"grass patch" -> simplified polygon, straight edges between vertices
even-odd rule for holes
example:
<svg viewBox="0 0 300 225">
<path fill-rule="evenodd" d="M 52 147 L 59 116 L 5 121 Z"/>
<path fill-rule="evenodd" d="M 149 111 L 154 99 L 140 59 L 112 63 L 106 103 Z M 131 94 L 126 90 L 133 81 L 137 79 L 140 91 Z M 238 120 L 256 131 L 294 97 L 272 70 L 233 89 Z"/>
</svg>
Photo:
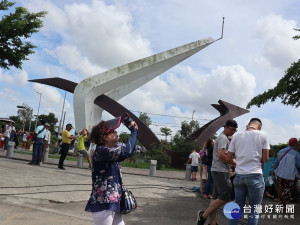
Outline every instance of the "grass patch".
<svg viewBox="0 0 300 225">
<path fill-rule="evenodd" d="M 146 169 L 150 169 L 150 163 L 144 162 L 142 161 L 130 162 L 126 160 L 122 162 L 121 161 L 121 166 L 124 167 L 137 168 Z M 15 153 L 25 154 L 28 155 L 32 155 L 32 152 L 31 152 L 27 150 L 14 150 Z M 161 170 L 166 171 L 184 171 L 183 169 L 171 168 L 165 168 L 164 165 L 161 169 Z M 48 157 L 49 158 L 59 159 L 60 158 L 60 154 L 49 154 Z M 75 161 L 77 161 L 77 157 L 69 156 L 69 154 L 66 158 L 66 160 Z M 87 159 L 85 157 L 83 161 L 87 163 Z"/>
<path fill-rule="evenodd" d="M 133 162 L 123 161 L 122 163 L 121 161 L 121 166 L 124 167 L 136 168 L 149 169 L 150 167 L 150 163 L 142 162 Z"/>
<path fill-rule="evenodd" d="M 133 162 L 123 161 L 122 163 L 121 161 L 121 166 L 124 167 L 137 168 L 146 169 L 150 169 L 150 163 L 144 162 Z M 167 168 L 163 166 L 161 169 L 161 170 L 166 171 L 184 171 L 183 169 L 171 168 Z"/>
</svg>

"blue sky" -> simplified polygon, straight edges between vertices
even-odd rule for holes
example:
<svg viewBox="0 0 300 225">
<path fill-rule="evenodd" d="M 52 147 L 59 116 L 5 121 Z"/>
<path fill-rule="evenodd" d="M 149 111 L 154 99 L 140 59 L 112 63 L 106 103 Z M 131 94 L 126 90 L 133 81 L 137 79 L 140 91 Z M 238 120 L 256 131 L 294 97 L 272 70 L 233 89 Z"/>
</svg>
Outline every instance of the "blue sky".
<svg viewBox="0 0 300 225">
<path fill-rule="evenodd" d="M 105 71 L 126 63 L 191 42 L 210 37 L 217 39 L 221 36 L 222 17 L 225 16 L 224 38 L 201 51 L 120 100 L 120 103 L 131 110 L 151 113 L 172 115 L 177 117 L 160 117 L 149 114 L 156 125 L 150 128 L 160 137 L 159 124 L 168 123 L 174 134 L 180 126 L 181 121 L 188 120 L 180 117 L 191 118 L 194 109 L 194 119 L 213 119 L 219 115 L 211 105 L 221 99 L 244 108 L 252 97 L 270 88 L 274 87 L 289 66 L 300 57 L 300 41 L 295 41 L 291 38 L 298 33 L 292 28 L 299 28 L 300 16 L 300 4 L 295 0 L 282 1 L 278 0 L 252 1 L 223 0 L 187 1 L 178 0 L 150 1 L 129 0 L 101 1 L 97 0 L 89 1 L 21 0 L 16 3 L 25 7 L 32 12 L 44 10 L 49 12 L 44 20 L 44 26 L 38 34 L 34 34 L 30 40 L 38 47 L 35 54 L 30 56 L 30 60 L 25 62 L 22 70 L 13 69 L 9 70 L 0 69 L 0 94 L 1 98 L 0 117 L 17 114 L 17 105 L 28 104 L 37 112 L 39 97 L 38 92 L 42 93 L 40 113 L 47 114 L 52 111 L 60 119 L 63 101 L 64 92 L 48 86 L 29 83 L 28 79 L 60 77 L 79 82 L 88 77 Z M 252 107 L 249 114 L 236 118 L 242 131 L 251 117 L 260 117 L 263 122 L 263 129 L 269 136 L 271 144 L 284 143 L 291 137 L 300 137 L 300 116 L 299 109 L 281 104 L 279 100 L 274 102 L 269 102 L 260 108 Z M 72 94 L 67 93 L 66 112 L 66 122 L 74 123 L 73 100 Z M 106 113 L 103 118 L 111 118 Z M 199 120 L 202 125 L 205 120 Z"/>
</svg>

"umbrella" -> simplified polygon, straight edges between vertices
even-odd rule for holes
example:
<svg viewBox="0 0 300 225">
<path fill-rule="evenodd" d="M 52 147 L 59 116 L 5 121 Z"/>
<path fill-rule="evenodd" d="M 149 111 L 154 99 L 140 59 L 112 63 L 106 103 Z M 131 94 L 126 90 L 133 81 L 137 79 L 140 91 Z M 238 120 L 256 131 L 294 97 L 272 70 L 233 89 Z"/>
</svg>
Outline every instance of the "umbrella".
<svg viewBox="0 0 300 225">
<path fill-rule="evenodd" d="M 7 118 L 0 118 L 0 122 L 8 122 L 15 123 L 15 121 L 11 120 L 13 119 Z"/>
</svg>

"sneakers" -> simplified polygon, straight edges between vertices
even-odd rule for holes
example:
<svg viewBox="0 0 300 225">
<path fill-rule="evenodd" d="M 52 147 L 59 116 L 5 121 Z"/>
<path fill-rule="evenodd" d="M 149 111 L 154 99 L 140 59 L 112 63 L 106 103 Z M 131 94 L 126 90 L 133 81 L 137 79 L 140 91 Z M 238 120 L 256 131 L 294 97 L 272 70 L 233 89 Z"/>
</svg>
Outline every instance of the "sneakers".
<svg viewBox="0 0 300 225">
<path fill-rule="evenodd" d="M 31 161 L 27 164 L 32 165 L 35 163 Z"/>
<path fill-rule="evenodd" d="M 202 216 L 204 212 L 205 211 L 200 211 L 202 210 L 198 211 L 197 216 L 197 225 L 204 225 L 206 221 L 206 219 L 202 217 Z"/>
<path fill-rule="evenodd" d="M 66 169 L 62 166 L 58 166 L 59 169 L 64 170 Z"/>
</svg>

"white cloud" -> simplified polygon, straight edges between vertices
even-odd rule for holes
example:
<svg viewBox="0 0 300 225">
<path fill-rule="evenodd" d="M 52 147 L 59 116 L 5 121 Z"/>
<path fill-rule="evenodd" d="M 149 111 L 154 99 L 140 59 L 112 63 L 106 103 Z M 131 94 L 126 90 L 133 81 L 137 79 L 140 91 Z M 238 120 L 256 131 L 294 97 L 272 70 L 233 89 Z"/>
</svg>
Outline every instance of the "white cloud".
<svg viewBox="0 0 300 225">
<path fill-rule="evenodd" d="M 0 69 L 0 81 L 8 83 L 15 84 L 19 86 L 23 86 L 27 84 L 28 82 L 28 73 L 26 71 L 22 70 L 17 70 L 11 74 L 7 73 L 3 73 L 3 70 Z"/>
<path fill-rule="evenodd" d="M 48 1 L 39 0 L 39 1 L 34 0 L 25 6 L 35 10 L 45 10 L 49 12 L 46 18 L 45 28 L 50 42 L 52 38 L 59 41 L 61 39 L 61 46 L 56 48 L 56 54 L 54 54 L 61 64 L 72 70 L 76 70 L 83 71 L 90 76 L 98 73 L 103 72 L 103 68 L 111 68 L 151 55 L 150 42 L 144 38 L 134 30 L 132 18 L 127 9 L 117 5 L 108 5 L 101 1 L 94 0 L 91 4 L 81 3 L 66 4 L 62 10 Z"/>
<path fill-rule="evenodd" d="M 265 130 L 268 134 L 270 142 L 270 144 L 276 144 L 283 143 L 287 143 L 290 138 L 294 137 L 299 138 L 300 128 L 300 124 L 295 124 L 291 126 L 290 125 L 282 126 L 278 126 L 278 124 L 274 123 L 271 119 L 267 118 L 263 118 L 263 130 Z"/>
<path fill-rule="evenodd" d="M 36 83 L 33 84 L 33 89 L 37 92 L 42 93 L 41 102 L 41 108 L 43 108 L 43 112 L 41 113 L 45 113 L 47 114 L 51 112 L 57 115 L 58 117 L 61 113 L 61 109 L 63 105 L 63 98 L 57 89 L 55 88 L 40 84 Z M 67 99 L 65 102 L 65 111 L 73 111 L 73 109 Z"/>
<path fill-rule="evenodd" d="M 58 59 L 59 63 L 66 66 L 71 70 L 76 70 L 78 71 L 86 77 L 97 74 L 98 73 L 103 72 L 106 70 L 105 69 L 95 65 L 91 64 L 89 60 L 81 54 L 75 46 L 67 45 L 61 45 L 63 46 L 58 46 L 54 51 L 48 50 L 45 51 L 47 52 L 53 56 Z"/>
<path fill-rule="evenodd" d="M 46 35 L 50 35 L 51 30 L 55 29 L 57 33 L 59 33 L 63 31 L 67 26 L 67 19 L 63 9 L 62 9 L 58 7 L 50 1 L 46 0 L 31 0 L 33 1 L 28 1 L 24 2 L 25 7 L 29 10 L 34 12 L 41 11 L 47 11 L 47 15 L 45 16 L 43 29 L 42 27 L 41 31 Z"/>
<path fill-rule="evenodd" d="M 285 70 L 290 67 L 291 63 L 296 61 L 299 57 L 300 47 L 300 42 L 292 39 L 297 33 L 294 28 L 298 28 L 297 21 L 284 19 L 281 15 L 274 14 L 270 14 L 262 18 L 257 21 L 256 28 L 256 36 L 263 42 L 261 56 L 257 56 L 254 60 L 259 65 L 266 71 L 264 75 L 265 82 L 269 87 L 273 86 L 277 83 L 279 78 L 283 76 Z"/>
<path fill-rule="evenodd" d="M 254 76 L 246 71 L 242 66 L 238 65 L 232 66 L 219 66 L 208 74 L 202 74 L 194 70 L 190 67 L 179 67 L 166 74 L 166 81 L 159 77 L 151 81 L 131 94 L 121 102 L 128 104 L 131 108 L 136 108 L 137 106 L 148 112 L 153 112 L 166 113 L 165 103 L 174 103 L 186 109 L 182 111 L 189 110 L 190 112 L 195 108 L 198 112 L 207 113 L 216 111 L 209 105 L 213 103 L 217 103 L 219 99 L 244 107 L 253 95 L 256 86 Z"/>
</svg>

